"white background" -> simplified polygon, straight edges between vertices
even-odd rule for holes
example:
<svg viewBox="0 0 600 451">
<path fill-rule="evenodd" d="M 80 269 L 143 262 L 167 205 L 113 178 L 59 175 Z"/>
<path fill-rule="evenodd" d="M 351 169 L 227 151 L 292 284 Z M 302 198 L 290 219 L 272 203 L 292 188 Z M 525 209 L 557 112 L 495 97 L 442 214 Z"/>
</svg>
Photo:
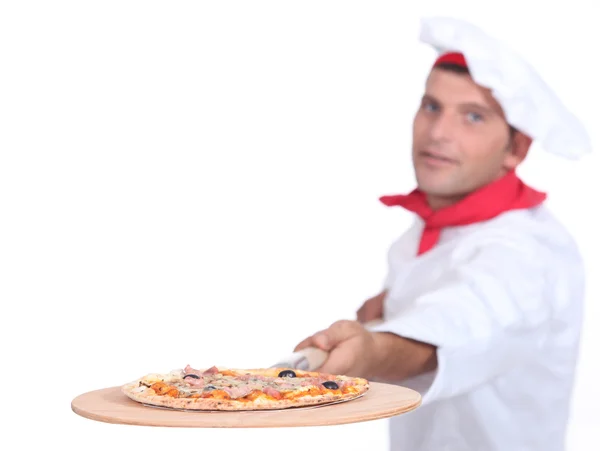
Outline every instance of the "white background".
<svg viewBox="0 0 600 451">
<path fill-rule="evenodd" d="M 378 291 L 384 276 L 387 247 L 411 221 L 409 213 L 379 205 L 378 196 L 412 189 L 414 181 L 409 157 L 411 123 L 434 52 L 418 42 L 418 21 L 422 14 L 450 14 L 471 20 L 518 48 L 584 121 L 595 144 L 599 143 L 597 46 L 600 36 L 594 1 L 547 2 L 539 11 L 532 1 L 424 1 L 409 7 L 399 1 L 104 1 L 3 2 L 0 11 L 0 283 L 3 385 L 1 441 L 16 439 L 7 449 L 134 449 L 286 449 L 386 450 L 386 420 L 343 426 L 296 429 L 221 430 L 151 428 L 106 424 L 78 417 L 69 409 L 72 398 L 87 391 L 121 384 L 148 372 L 191 366 L 266 366 L 290 352 L 298 341 L 338 319 L 351 317 L 364 300 Z M 600 367 L 597 348 L 600 336 L 598 221 L 591 217 L 599 188 L 597 153 L 573 164 L 534 148 L 520 173 L 529 184 L 549 192 L 549 204 L 578 240 L 588 267 L 587 313 L 568 441 L 571 451 L 599 450 Z"/>
</svg>

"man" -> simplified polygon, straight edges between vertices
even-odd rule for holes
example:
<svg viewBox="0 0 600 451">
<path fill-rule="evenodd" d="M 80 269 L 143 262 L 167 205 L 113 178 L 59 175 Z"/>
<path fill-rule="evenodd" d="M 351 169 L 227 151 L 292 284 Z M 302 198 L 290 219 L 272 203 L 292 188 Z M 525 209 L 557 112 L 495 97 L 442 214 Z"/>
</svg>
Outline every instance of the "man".
<svg viewBox="0 0 600 451">
<path fill-rule="evenodd" d="M 408 386 L 420 391 L 424 401 L 417 410 L 391 419 L 392 450 L 465 451 L 563 450 L 578 345 L 584 290 L 583 265 L 574 241 L 544 206 L 546 195 L 526 185 L 515 173 L 535 138 L 549 151 L 575 157 L 588 150 L 586 133 L 524 61 L 473 26 L 457 20 L 438 18 L 423 21 L 422 39 L 440 52 L 427 80 L 423 100 L 414 118 L 412 159 L 418 187 L 408 195 L 381 197 L 386 206 L 401 206 L 416 214 L 416 223 L 393 244 L 389 252 L 389 270 L 382 292 L 366 302 L 357 313 L 357 321 L 340 321 L 301 342 L 294 351 L 314 346 L 330 352 L 320 371 L 358 376 Z M 380 318 L 383 323 L 368 327 L 364 323 Z"/>
</svg>

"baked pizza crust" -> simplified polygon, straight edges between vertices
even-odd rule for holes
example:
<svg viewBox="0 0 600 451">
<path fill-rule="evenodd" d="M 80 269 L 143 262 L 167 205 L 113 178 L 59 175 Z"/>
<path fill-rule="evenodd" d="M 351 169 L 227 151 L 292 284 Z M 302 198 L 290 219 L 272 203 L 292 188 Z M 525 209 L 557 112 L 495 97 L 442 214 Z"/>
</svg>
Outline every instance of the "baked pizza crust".
<svg viewBox="0 0 600 451">
<path fill-rule="evenodd" d="M 177 388 L 177 382 L 181 383 L 184 372 L 178 369 L 166 374 L 151 374 L 135 380 L 122 386 L 122 392 L 131 399 L 147 405 L 166 408 L 199 411 L 241 411 L 274 410 L 315 406 L 355 399 L 367 392 L 369 385 L 366 379 L 344 376 L 294 370 L 298 378 L 310 377 L 325 380 L 345 381 L 351 383 L 345 392 L 341 390 L 326 390 L 321 393 L 315 394 L 308 393 L 304 396 L 295 397 L 291 399 L 277 399 L 262 393 L 253 400 L 239 399 L 201 398 L 175 397 L 157 394 L 153 389 L 145 385 L 148 380 L 163 381 L 167 384 L 172 384 Z M 220 367 L 218 371 L 272 377 L 276 377 L 283 368 L 253 369 L 233 369 Z"/>
</svg>

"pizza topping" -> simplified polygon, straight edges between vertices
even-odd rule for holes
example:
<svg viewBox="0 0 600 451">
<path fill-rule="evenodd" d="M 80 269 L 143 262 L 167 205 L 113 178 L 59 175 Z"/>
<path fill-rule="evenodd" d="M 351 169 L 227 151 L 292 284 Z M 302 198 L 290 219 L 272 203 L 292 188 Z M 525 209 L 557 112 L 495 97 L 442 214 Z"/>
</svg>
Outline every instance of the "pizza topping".
<svg viewBox="0 0 600 451">
<path fill-rule="evenodd" d="M 294 371 L 290 370 L 283 370 L 285 371 L 281 371 L 278 375 L 278 377 L 288 377 L 292 378 L 296 377 L 296 373 Z"/>
<path fill-rule="evenodd" d="M 187 374 L 183 376 L 183 379 L 189 378 L 200 379 L 200 376 L 196 375 L 198 374 L 191 373 L 189 374 Z"/>
<path fill-rule="evenodd" d="M 183 371 L 179 370 L 177 378 L 173 373 L 173 382 L 177 379 L 179 383 L 170 383 L 164 378 L 158 381 L 154 380 L 148 384 L 159 395 L 178 397 L 199 398 L 211 397 L 229 399 L 239 399 L 252 400 L 261 393 L 278 400 L 285 398 L 301 396 L 322 390 L 344 390 L 349 384 L 342 380 L 336 382 L 336 376 L 323 374 L 319 375 L 299 373 L 291 369 L 284 369 L 271 375 L 237 372 L 233 370 L 220 370 L 215 366 L 205 370 L 195 370 L 188 364 Z"/>
<path fill-rule="evenodd" d="M 239 375 L 238 379 L 244 381 L 254 380 L 259 381 L 268 381 L 272 379 L 273 378 L 264 375 L 248 374 L 244 374 L 240 376 Z"/>
<path fill-rule="evenodd" d="M 219 373 L 219 371 L 217 367 L 215 366 L 213 366 L 202 373 L 202 375 L 210 375 Z"/>
<path fill-rule="evenodd" d="M 199 376 L 200 376 L 204 373 L 201 371 L 193 369 L 189 364 L 188 364 L 183 371 L 184 371 L 185 374 L 195 374 Z"/>
<path fill-rule="evenodd" d="M 139 379 L 127 388 L 127 394 L 134 400 L 147 400 L 150 404 L 196 410 L 257 410 L 325 403 L 340 399 L 351 399 L 364 393 L 368 387 L 365 381 L 356 378 L 311 372 L 290 368 L 274 368 L 258 370 L 254 369 L 246 370 L 212 367 L 208 369 L 196 370 L 188 365 L 183 369 L 175 370 L 167 374 L 151 374 Z"/>
<path fill-rule="evenodd" d="M 290 390 L 297 389 L 302 386 L 300 386 L 296 384 L 288 383 L 277 383 L 276 385 L 278 389 L 285 390 Z"/>
<path fill-rule="evenodd" d="M 200 389 L 204 388 L 206 381 L 202 378 L 196 379 L 188 378 L 184 380 L 190 387 Z"/>
<path fill-rule="evenodd" d="M 312 377 L 314 378 L 303 378 L 303 380 L 300 380 L 300 382 L 302 386 L 319 385 L 323 383 L 325 381 L 324 380 L 320 378 L 316 378 Z"/>
<path fill-rule="evenodd" d="M 226 387 L 222 389 L 233 399 L 237 398 L 241 398 L 244 397 L 248 395 L 254 391 L 254 388 L 250 386 L 240 386 L 238 387 Z"/>
<path fill-rule="evenodd" d="M 156 394 L 161 395 L 174 397 L 178 397 L 179 393 L 179 392 L 176 387 L 167 384 L 163 382 L 157 382 L 153 384 L 150 388 L 156 392 Z"/>
<path fill-rule="evenodd" d="M 194 369 L 188 364 L 183 371 L 186 376 L 189 375 L 203 376 L 210 375 L 218 374 L 219 373 L 219 369 L 215 366 L 203 371 Z"/>
<path fill-rule="evenodd" d="M 264 393 L 276 399 L 281 399 L 282 397 L 282 393 L 277 390 L 269 386 L 266 386 L 263 390 Z"/>
</svg>

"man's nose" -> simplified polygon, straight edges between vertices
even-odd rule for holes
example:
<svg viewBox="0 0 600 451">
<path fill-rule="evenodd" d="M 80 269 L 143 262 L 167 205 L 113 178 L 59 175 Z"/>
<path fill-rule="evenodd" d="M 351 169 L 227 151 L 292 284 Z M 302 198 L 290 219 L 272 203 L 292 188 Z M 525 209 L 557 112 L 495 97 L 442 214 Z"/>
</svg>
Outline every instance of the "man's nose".
<svg viewBox="0 0 600 451">
<path fill-rule="evenodd" d="M 456 122 L 452 115 L 448 114 L 441 113 L 436 116 L 430 124 L 430 128 L 429 130 L 431 140 L 439 141 L 450 140 L 456 131 Z"/>
</svg>

